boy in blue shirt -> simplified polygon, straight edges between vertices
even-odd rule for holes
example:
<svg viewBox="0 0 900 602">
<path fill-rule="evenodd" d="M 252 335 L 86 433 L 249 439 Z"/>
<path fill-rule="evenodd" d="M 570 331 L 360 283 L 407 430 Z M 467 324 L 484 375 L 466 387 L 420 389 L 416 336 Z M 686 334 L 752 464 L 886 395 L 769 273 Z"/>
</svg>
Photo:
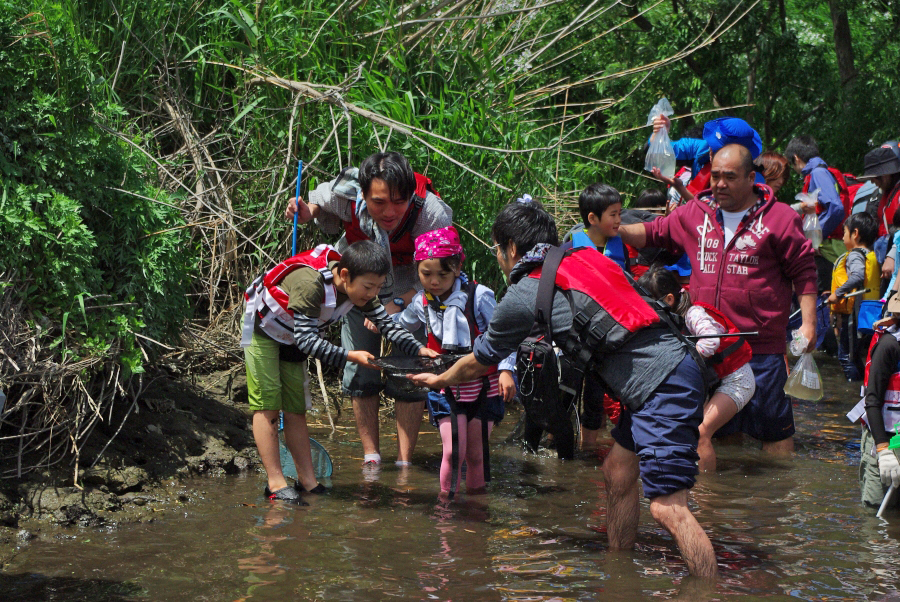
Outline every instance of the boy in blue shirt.
<svg viewBox="0 0 900 602">
<path fill-rule="evenodd" d="M 597 183 L 587 187 L 579 196 L 579 209 L 583 222 L 571 232 L 572 248 L 593 247 L 628 271 L 628 255 L 624 244 L 617 234 L 621 223 L 622 202 L 619 192 L 609 185 Z"/>
<path fill-rule="evenodd" d="M 621 222 L 622 201 L 619 192 L 609 185 L 597 183 L 589 186 L 579 195 L 579 209 L 583 222 L 571 231 L 571 244 L 572 248 L 593 247 L 618 264 L 625 272 L 630 272 L 628 253 L 618 233 Z M 587 374 L 583 394 L 583 411 L 580 418 L 581 424 L 581 450 L 596 448 L 599 431 L 604 425 L 606 413 L 614 422 L 618 416 L 618 401 L 604 399 L 604 388 Z"/>
</svg>

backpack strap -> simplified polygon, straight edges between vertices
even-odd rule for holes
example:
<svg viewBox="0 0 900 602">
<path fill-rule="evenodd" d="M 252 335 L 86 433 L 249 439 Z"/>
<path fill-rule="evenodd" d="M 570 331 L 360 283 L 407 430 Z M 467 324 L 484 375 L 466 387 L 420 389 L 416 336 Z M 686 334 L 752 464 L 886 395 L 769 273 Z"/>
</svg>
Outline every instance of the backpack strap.
<svg viewBox="0 0 900 602">
<path fill-rule="evenodd" d="M 740 349 L 745 342 L 745 338 L 741 335 L 737 340 L 726 348 L 715 353 L 707 359 L 707 362 L 712 365 L 716 365 L 720 364 L 729 356 Z"/>
<path fill-rule="evenodd" d="M 719 377 L 711 367 L 711 362 L 707 361 L 698 351 L 695 344 L 688 340 L 673 318 L 674 311 L 666 304 L 660 300 L 654 299 L 630 274 L 626 273 L 626 277 L 638 292 L 654 309 L 662 321 L 668 328 L 686 347 L 688 352 L 700 368 L 706 382 L 707 391 L 711 391 L 718 385 Z"/>
<path fill-rule="evenodd" d="M 536 298 L 535 313 L 535 322 L 545 327 L 546 332 L 552 335 L 552 326 L 551 322 L 553 294 L 555 290 L 555 278 L 560 264 L 565 254 L 563 248 L 554 246 L 550 248 L 544 260 Z"/>
</svg>

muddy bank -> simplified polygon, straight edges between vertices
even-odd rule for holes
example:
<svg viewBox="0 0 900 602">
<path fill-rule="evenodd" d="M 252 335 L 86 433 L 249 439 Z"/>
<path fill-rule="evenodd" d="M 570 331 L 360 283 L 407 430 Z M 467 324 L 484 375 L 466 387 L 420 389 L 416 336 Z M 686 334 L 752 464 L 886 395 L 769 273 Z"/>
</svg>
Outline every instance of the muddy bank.
<svg viewBox="0 0 900 602">
<path fill-rule="evenodd" d="M 243 371 L 238 368 L 195 379 L 165 377 L 157 378 L 122 423 L 128 408 L 121 408 L 97 427 L 81 457 L 79 488 L 74 484 L 74 464 L 67 463 L 24 475 L 20 480 L 12 479 L 0 481 L 0 568 L 9 561 L 19 543 L 37 537 L 56 526 L 113 527 L 117 524 L 152 521 L 159 515 L 202 498 L 202 492 L 188 489 L 180 481 L 191 476 L 249 473 L 262 470 L 252 437 Z M 90 465 L 111 438 L 97 464 Z"/>
</svg>

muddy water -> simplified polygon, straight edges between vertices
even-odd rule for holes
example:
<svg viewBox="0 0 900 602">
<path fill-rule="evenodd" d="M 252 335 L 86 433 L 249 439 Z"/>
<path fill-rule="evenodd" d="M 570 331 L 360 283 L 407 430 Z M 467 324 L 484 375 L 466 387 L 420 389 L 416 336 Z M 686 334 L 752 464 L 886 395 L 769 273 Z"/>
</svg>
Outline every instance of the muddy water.
<svg viewBox="0 0 900 602">
<path fill-rule="evenodd" d="M 899 599 L 897 571 L 900 566 L 900 512 L 892 511 L 884 522 L 857 502 L 858 429 L 843 417 L 858 397 L 856 388 L 840 381 L 836 363 L 820 359 L 826 384 L 826 398 L 820 403 L 796 402 L 798 453 L 791 460 L 775 461 L 764 458 L 749 444 L 721 449 L 719 475 L 701 479 L 693 493 L 694 509 L 715 545 L 723 577 L 711 592 L 690 579 L 669 537 L 656 526 L 643 505 L 638 548 L 631 554 L 609 554 L 603 528 L 605 511 L 600 460 L 588 455 L 567 463 L 522 453 L 519 449 L 496 443 L 493 455 L 495 479 L 488 495 L 464 497 L 446 505 L 437 499 L 438 436 L 425 424 L 413 468 L 402 472 L 388 465 L 377 475 L 362 475 L 359 466 L 361 451 L 351 430 L 329 439 L 323 430 L 313 434 L 331 451 L 335 464 L 332 494 L 312 499 L 308 508 L 270 506 L 261 498 L 262 478 L 232 477 L 179 483 L 196 498 L 177 511 L 162 509 L 156 522 L 104 531 L 81 529 L 46 533 L 21 545 L 21 552 L 0 576 L 2 600 L 371 600 L 376 599 L 465 600 L 566 600 L 662 598 L 695 599 L 732 597 L 817 600 Z M 500 442 L 515 420 L 508 420 L 494 439 Z M 395 447 L 389 440 L 384 455 L 391 456 Z"/>
</svg>

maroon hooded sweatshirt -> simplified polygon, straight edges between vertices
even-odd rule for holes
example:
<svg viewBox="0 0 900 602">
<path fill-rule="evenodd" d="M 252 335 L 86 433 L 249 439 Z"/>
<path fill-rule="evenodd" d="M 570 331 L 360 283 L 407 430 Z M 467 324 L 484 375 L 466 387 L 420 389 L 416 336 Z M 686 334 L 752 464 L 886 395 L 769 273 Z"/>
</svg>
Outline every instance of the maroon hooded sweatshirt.
<svg viewBox="0 0 900 602">
<path fill-rule="evenodd" d="M 751 209 L 726 247 L 724 239 L 724 230 L 712 206 L 712 192 L 708 190 L 663 218 L 644 223 L 647 245 L 665 248 L 672 252 L 687 252 L 691 262 L 690 294 L 693 300 L 708 303 L 721 310 L 742 331 L 760 331 L 758 336 L 748 338 L 754 354 L 784 354 L 786 346 L 786 332 L 793 290 L 799 295 L 817 293 L 816 270 L 812 245 L 803 233 L 800 216 L 787 205 L 776 201 L 770 187 L 757 184 L 753 189 L 763 201 L 761 205 Z M 705 253 L 700 254 L 701 244 L 705 246 Z"/>
</svg>

